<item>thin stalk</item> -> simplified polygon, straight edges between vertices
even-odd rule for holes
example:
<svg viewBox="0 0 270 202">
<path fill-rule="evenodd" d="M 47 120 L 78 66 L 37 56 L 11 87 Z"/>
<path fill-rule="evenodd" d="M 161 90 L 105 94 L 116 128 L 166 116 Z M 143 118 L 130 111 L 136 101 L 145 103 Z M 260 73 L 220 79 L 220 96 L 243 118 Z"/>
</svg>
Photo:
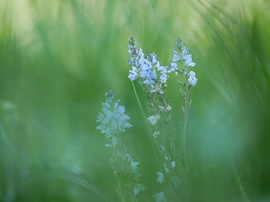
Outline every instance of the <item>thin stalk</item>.
<svg viewBox="0 0 270 202">
<path fill-rule="evenodd" d="M 183 111 L 184 110 L 183 130 L 183 134 L 182 138 L 184 139 L 182 141 L 183 147 L 184 161 L 185 165 L 188 160 L 186 144 L 186 134 L 188 119 L 189 103 L 188 95 L 189 95 L 188 87 L 186 85 L 185 90 L 184 97 L 185 103 Z"/>
<path fill-rule="evenodd" d="M 124 194 L 122 190 L 122 185 L 120 177 L 117 176 L 117 173 L 115 176 L 117 180 L 117 185 L 116 183 L 117 187 L 116 189 L 118 193 L 118 196 L 121 202 L 126 202 Z"/>
<path fill-rule="evenodd" d="M 235 163 L 234 158 L 231 151 L 232 151 L 231 147 L 229 145 L 230 150 L 229 148 L 229 157 L 232 163 L 233 169 L 235 173 L 238 186 L 240 190 L 244 202 L 250 202 L 250 200 L 244 188 L 239 175 L 237 171 L 237 169 Z"/>
<path fill-rule="evenodd" d="M 135 86 L 133 81 L 131 82 L 132 84 L 133 90 L 138 104 L 141 112 L 142 113 L 144 118 L 146 122 L 145 124 L 146 124 L 147 130 L 149 130 L 148 127 L 148 125 L 146 123 L 147 123 L 147 119 L 145 114 L 141 103 L 136 90 Z"/>
<path fill-rule="evenodd" d="M 147 123 L 147 119 L 145 114 L 141 103 L 138 95 L 134 84 L 132 80 L 131 84 L 132 83 L 133 90 L 138 104 L 141 112 L 144 118 L 144 121 L 147 131 L 148 134 L 152 145 L 154 149 L 156 157 L 158 158 L 156 159 L 159 159 L 158 156 L 154 142 L 153 137 L 151 135 L 150 128 L 149 130 L 149 125 Z"/>
</svg>

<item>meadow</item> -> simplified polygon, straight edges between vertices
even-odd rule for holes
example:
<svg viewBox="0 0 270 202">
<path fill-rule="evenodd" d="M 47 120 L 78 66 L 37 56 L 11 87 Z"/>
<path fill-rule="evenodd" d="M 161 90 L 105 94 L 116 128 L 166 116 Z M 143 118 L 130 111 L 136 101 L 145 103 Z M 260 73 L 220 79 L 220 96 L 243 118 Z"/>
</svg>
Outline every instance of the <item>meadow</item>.
<svg viewBox="0 0 270 202">
<path fill-rule="evenodd" d="M 0 5 L 0 201 L 28 201 L 142 201 L 196 201 L 200 202 L 217 201 L 270 201 L 270 195 L 270 27 L 270 3 L 266 0 L 253 0 L 227 1 L 217 0 L 201 1 L 175 0 L 161 1 L 155 0 L 133 1 L 56 0 L 51 2 L 30 0 L 13 1 L 9 0 L 1 0 Z M 186 126 L 182 107 L 184 103 L 177 76 L 173 74 L 167 79 L 166 98 L 170 104 L 172 120 L 168 122 L 175 132 L 175 144 L 180 154 L 179 161 L 185 161 L 180 170 L 179 183 L 173 190 L 179 190 L 177 197 L 173 196 L 166 186 L 161 184 L 160 164 L 156 152 L 149 130 L 153 122 L 149 121 L 149 96 L 136 80 L 132 81 L 128 78 L 132 67 L 128 61 L 131 57 L 128 51 L 130 37 L 133 37 L 137 44 L 146 54 L 155 53 L 164 66 L 172 62 L 173 54 L 172 50 L 177 50 L 176 43 L 180 36 L 196 64 L 192 70 L 196 72 L 196 84 L 190 88 L 189 95 L 192 101 Z M 119 189 L 110 160 L 113 152 L 106 145 L 108 140 L 97 127 L 101 124 L 97 120 L 106 99 L 105 92 L 114 91 L 115 102 L 119 99 L 129 117 L 128 121 L 133 127 L 127 127 L 123 142 L 128 153 L 139 165 L 135 163 L 141 175 L 138 180 L 144 187 L 133 198 L 119 197 Z M 185 146 L 183 146 L 183 126 L 186 134 Z M 165 197 L 154 197 L 158 193 L 165 193 Z M 182 148 L 186 148 L 187 161 Z"/>
</svg>

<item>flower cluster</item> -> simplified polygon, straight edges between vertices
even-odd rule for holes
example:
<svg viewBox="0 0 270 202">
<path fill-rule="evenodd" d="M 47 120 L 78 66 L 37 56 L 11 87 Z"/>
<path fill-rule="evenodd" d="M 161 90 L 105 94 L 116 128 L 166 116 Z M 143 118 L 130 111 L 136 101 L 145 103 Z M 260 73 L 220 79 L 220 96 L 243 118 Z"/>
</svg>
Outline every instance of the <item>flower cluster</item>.
<svg viewBox="0 0 270 202">
<path fill-rule="evenodd" d="M 117 143 L 118 143 L 116 138 L 115 135 L 125 131 L 126 128 L 130 128 L 131 126 L 132 125 L 128 122 L 130 118 L 126 113 L 125 115 L 125 108 L 126 107 L 118 105 L 120 104 L 120 100 L 116 101 L 118 102 L 113 102 L 114 96 L 113 92 L 111 91 L 110 91 L 105 94 L 106 98 L 106 102 L 105 102 L 101 105 L 103 106 L 102 110 L 97 118 L 97 122 L 100 122 L 100 125 L 96 128 L 99 130 L 103 133 L 104 133 L 106 137 L 111 143 L 106 145 L 106 146 L 111 147 L 115 147 Z"/>
<path fill-rule="evenodd" d="M 165 89 L 167 80 L 169 77 L 169 73 L 173 72 L 177 73 L 181 73 L 184 77 L 189 75 L 189 78 L 185 81 L 188 85 L 195 86 L 197 82 L 197 79 L 194 71 L 187 72 L 187 67 L 193 67 L 196 65 L 192 59 L 192 55 L 188 53 L 188 48 L 183 45 L 183 44 L 180 38 L 176 43 L 177 49 L 178 47 L 179 52 L 172 50 L 173 54 L 172 63 L 168 66 L 162 66 L 157 57 L 153 52 L 147 56 L 143 53 L 142 49 L 138 49 L 135 41 L 134 41 L 132 37 L 129 40 L 128 51 L 131 57 L 128 61 L 132 68 L 129 72 L 128 78 L 132 81 L 138 79 L 140 83 L 146 86 L 150 87 L 150 92 L 152 93 L 157 92 L 155 93 L 163 94 Z"/>
<path fill-rule="evenodd" d="M 120 100 L 114 102 L 114 95 L 112 91 L 108 91 L 110 92 L 105 93 L 106 98 L 106 102 L 102 103 L 102 112 L 99 113 L 97 120 L 100 124 L 97 128 L 99 130 L 104 134 L 108 142 L 105 146 L 111 148 L 111 152 L 112 156 L 110 160 L 110 164 L 114 171 L 115 179 L 120 183 L 117 183 L 117 189 L 120 198 L 124 201 L 132 195 L 134 197 L 142 190 L 144 190 L 144 186 L 138 183 L 138 180 L 141 175 L 138 171 L 138 167 L 139 163 L 133 160 L 131 156 L 127 151 L 124 141 L 123 133 L 126 129 L 131 127 L 131 124 L 129 122 L 130 117 L 125 113 L 125 107 L 120 105 Z M 127 182 L 123 183 L 124 179 L 131 179 Z M 124 196 L 120 193 L 126 193 L 130 194 Z"/>
<path fill-rule="evenodd" d="M 138 79 L 140 83 L 149 88 L 152 93 L 156 92 L 157 93 L 162 94 L 164 93 L 163 86 L 166 86 L 169 70 L 168 72 L 168 67 L 164 66 L 161 65 L 156 54 L 152 53 L 147 56 L 143 53 L 142 49 L 137 49 L 137 45 L 134 41 L 132 37 L 129 40 L 129 42 L 128 51 L 132 59 L 128 60 L 128 61 L 132 68 L 129 72 L 128 78 L 132 81 Z"/>
<path fill-rule="evenodd" d="M 169 65 L 170 69 L 171 72 L 175 72 L 177 74 L 178 72 L 182 74 L 185 78 L 185 76 L 189 76 L 188 80 L 187 81 L 189 85 L 194 86 L 195 86 L 197 82 L 197 79 L 195 73 L 196 72 L 190 71 L 188 73 L 187 68 L 189 67 L 193 67 L 196 65 L 193 61 L 192 59 L 192 55 L 188 53 L 188 48 L 184 46 L 181 39 L 179 39 L 176 43 L 177 49 L 178 47 L 179 52 L 175 51 L 176 50 L 171 51 L 173 52 L 173 56 L 172 63 Z M 180 68 L 179 66 L 180 63 Z"/>
<path fill-rule="evenodd" d="M 178 62 L 182 60 L 184 61 L 184 65 L 188 67 L 194 67 L 196 65 L 192 60 L 192 55 L 190 54 L 188 54 L 188 48 L 184 46 L 181 39 L 179 39 L 176 43 L 176 45 L 180 52 L 180 54 L 176 51 L 173 50 L 174 57 L 173 58 L 173 62 Z"/>
<path fill-rule="evenodd" d="M 133 67 L 129 72 L 128 78 L 133 82 L 133 81 L 137 80 L 147 94 L 149 101 L 147 105 L 149 112 L 147 120 L 150 131 L 150 137 L 152 142 L 159 153 L 159 157 L 162 163 L 159 172 L 157 172 L 157 182 L 161 184 L 166 181 L 166 183 L 170 184 L 170 192 L 167 192 L 169 197 L 173 194 L 179 195 L 179 191 L 181 170 L 186 161 L 186 128 L 189 109 L 191 105 L 191 101 L 189 101 L 189 89 L 197 84 L 197 80 L 195 72 L 191 70 L 196 64 L 193 62 L 192 55 L 188 52 L 188 48 L 184 46 L 180 38 L 176 43 L 177 50 L 172 50 L 173 55 L 172 62 L 167 66 L 163 66 L 158 59 L 158 57 L 153 53 L 145 55 L 142 49 L 138 49 L 135 41 L 131 37 L 129 40 L 128 52 L 132 58 L 127 62 Z M 176 148 L 176 132 L 172 122 L 171 106 L 165 94 L 167 86 L 167 81 L 171 74 L 176 74 L 180 85 L 180 91 L 182 94 L 184 102 L 182 106 L 183 112 L 183 134 L 182 138 L 183 159 L 180 159 L 181 155 L 179 149 Z M 158 201 L 165 201 L 165 192 L 161 192 L 153 196 Z M 179 201 L 178 196 L 172 200 L 175 201 Z M 136 94 L 136 90 L 133 84 L 133 88 Z"/>
</svg>

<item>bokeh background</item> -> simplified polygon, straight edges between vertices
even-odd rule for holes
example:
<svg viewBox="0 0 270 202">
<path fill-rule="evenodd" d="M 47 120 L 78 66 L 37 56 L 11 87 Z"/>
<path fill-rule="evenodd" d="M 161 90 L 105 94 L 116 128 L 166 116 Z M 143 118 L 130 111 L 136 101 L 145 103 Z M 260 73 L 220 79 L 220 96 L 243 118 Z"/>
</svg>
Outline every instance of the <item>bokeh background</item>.
<svg viewBox="0 0 270 202">
<path fill-rule="evenodd" d="M 128 39 L 131 35 L 146 54 L 155 52 L 164 66 L 170 63 L 176 40 L 181 37 L 193 56 L 198 83 L 191 91 L 192 105 L 189 118 L 187 138 L 188 150 L 192 165 L 190 170 L 188 187 L 192 201 L 270 201 L 270 30 L 270 2 L 266 0 L 229 0 L 225 1 L 219 0 L 200 1 L 174 0 L 163 1 L 153 0 L 134 1 L 78 0 L 37 1 L 33 0 L 0 0 L 0 201 L 118 201 L 114 188 L 113 174 L 109 164 L 110 153 L 105 146 L 105 138 L 97 129 L 96 119 L 106 91 L 113 90 L 131 118 L 132 127 L 127 133 L 132 135 L 127 140 L 128 148 L 134 159 L 140 162 L 140 169 L 143 175 L 142 180 L 147 189 L 139 196 L 140 201 L 154 201 L 152 195 L 159 191 L 156 180 L 157 167 L 154 156 L 130 82 L 127 77 L 130 67 L 127 62 L 129 55 L 127 51 Z M 181 107 L 182 100 L 177 82 L 170 81 L 167 94 L 170 99 L 177 120 L 181 118 Z M 145 98 L 144 94 L 137 85 L 142 102 Z M 174 127 L 181 127 L 179 120 Z"/>
</svg>

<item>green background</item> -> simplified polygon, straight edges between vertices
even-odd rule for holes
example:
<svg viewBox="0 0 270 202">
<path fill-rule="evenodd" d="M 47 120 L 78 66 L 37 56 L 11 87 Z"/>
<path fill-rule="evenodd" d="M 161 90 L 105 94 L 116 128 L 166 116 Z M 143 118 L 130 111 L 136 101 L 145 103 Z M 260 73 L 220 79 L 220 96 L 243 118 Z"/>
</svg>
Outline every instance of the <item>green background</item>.
<svg viewBox="0 0 270 202">
<path fill-rule="evenodd" d="M 0 5 L 0 173 L 0 201 L 118 201 L 114 188 L 113 174 L 109 164 L 110 152 L 105 146 L 105 138 L 97 129 L 96 118 L 103 102 L 105 92 L 111 89 L 126 108 L 126 112 L 130 115 L 132 127 L 128 132 L 131 136 L 127 141 L 128 148 L 134 159 L 139 162 L 146 190 L 138 196 L 140 201 L 153 201 L 152 195 L 159 191 L 156 180 L 157 167 L 152 149 L 127 72 L 131 68 L 127 62 L 129 55 L 127 51 L 128 39 L 131 35 L 146 54 L 155 52 L 163 65 L 168 65 L 173 57 L 171 49 L 176 49 L 175 42 L 180 36 L 191 53 L 196 64 L 194 68 L 198 79 L 197 86 L 191 89 L 192 105 L 190 113 L 187 134 L 187 145 L 192 164 L 190 171 L 188 188 L 192 195 L 192 201 L 270 201 L 270 23 L 270 3 L 266 0 L 224 1 L 220 0 L 202 1 L 179 1 L 175 0 L 161 1 L 154 0 L 134 1 L 78 0 L 32 1 L 1 0 Z M 176 117 L 176 127 L 181 127 L 181 108 L 182 100 L 177 81 L 169 80 L 167 93 Z M 140 98 L 145 101 L 144 92 L 136 84 Z"/>
</svg>

